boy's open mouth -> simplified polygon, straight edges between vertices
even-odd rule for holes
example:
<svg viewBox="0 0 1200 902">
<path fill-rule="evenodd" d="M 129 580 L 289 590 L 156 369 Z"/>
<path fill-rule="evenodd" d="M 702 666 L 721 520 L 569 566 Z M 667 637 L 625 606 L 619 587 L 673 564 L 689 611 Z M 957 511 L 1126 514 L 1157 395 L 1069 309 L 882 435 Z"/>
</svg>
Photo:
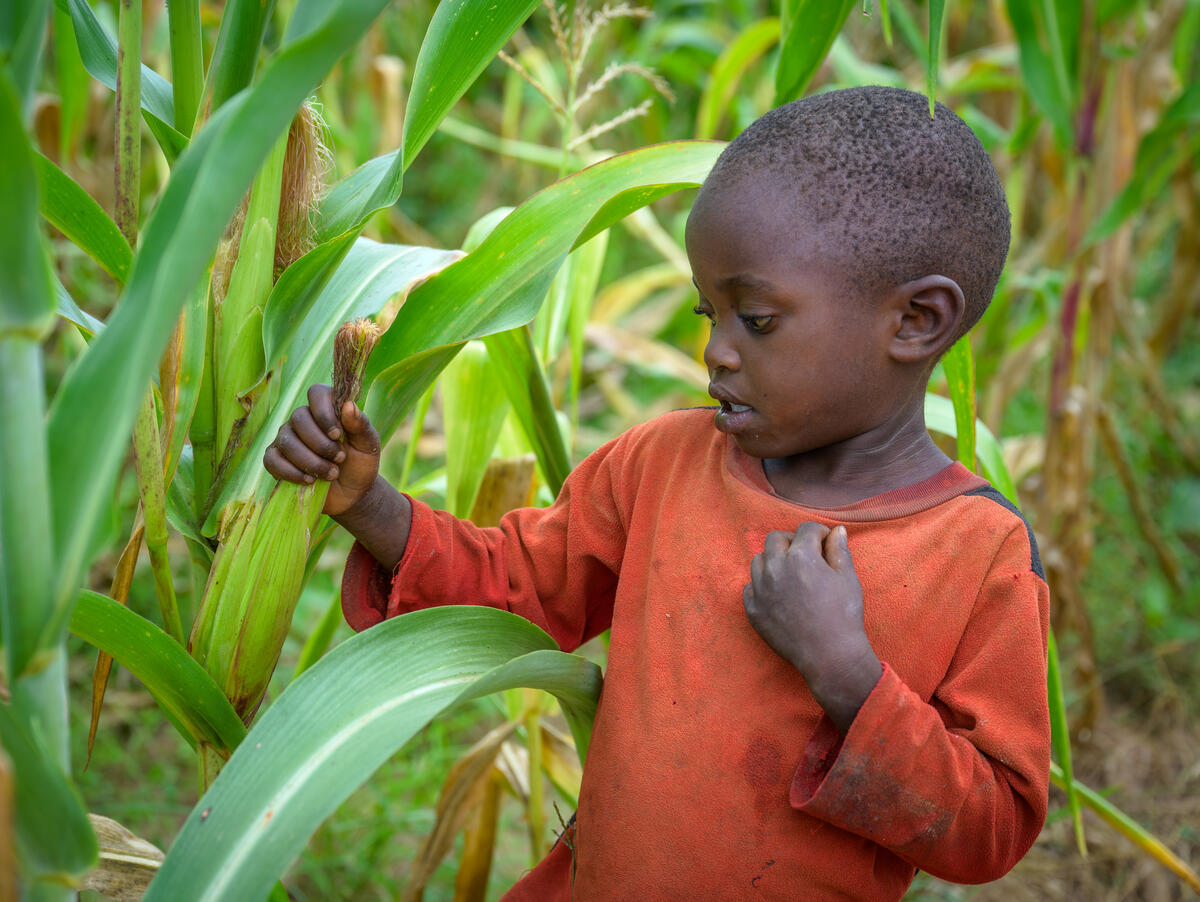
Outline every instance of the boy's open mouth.
<svg viewBox="0 0 1200 902">
<path fill-rule="evenodd" d="M 749 427 L 755 415 L 755 410 L 750 406 L 718 398 L 720 406 L 714 418 L 714 424 L 718 431 L 727 434 L 734 435 L 743 431 Z"/>
</svg>

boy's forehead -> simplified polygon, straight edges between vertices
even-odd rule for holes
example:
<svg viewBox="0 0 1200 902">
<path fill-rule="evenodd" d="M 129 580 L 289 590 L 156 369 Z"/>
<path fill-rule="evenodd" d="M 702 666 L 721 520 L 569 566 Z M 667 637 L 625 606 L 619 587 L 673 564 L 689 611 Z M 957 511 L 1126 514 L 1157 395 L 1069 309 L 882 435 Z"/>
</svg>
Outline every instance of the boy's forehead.
<svg viewBox="0 0 1200 902">
<path fill-rule="evenodd" d="M 727 234 L 734 230 L 744 236 L 754 236 L 755 240 L 765 241 L 806 239 L 820 243 L 824 230 L 809 209 L 799 191 L 761 181 L 739 179 L 736 185 L 727 181 L 706 181 L 694 202 L 687 221 L 687 232 L 697 237 L 704 233 Z"/>
</svg>

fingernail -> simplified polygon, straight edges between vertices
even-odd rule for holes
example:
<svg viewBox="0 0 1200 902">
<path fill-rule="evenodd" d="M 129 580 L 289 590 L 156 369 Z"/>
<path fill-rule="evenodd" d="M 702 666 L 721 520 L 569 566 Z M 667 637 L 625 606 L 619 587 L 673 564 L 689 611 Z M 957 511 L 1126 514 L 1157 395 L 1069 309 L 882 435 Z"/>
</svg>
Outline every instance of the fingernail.
<svg viewBox="0 0 1200 902">
<path fill-rule="evenodd" d="M 344 451 L 339 450 L 334 459 L 335 461 L 339 463 L 345 460 L 346 456 Z"/>
<path fill-rule="evenodd" d="M 327 473 L 328 479 L 333 480 L 337 479 L 339 472 L 338 467 L 330 467 Z"/>
<path fill-rule="evenodd" d="M 304 482 L 307 484 L 312 484 L 314 481 L 314 477 L 308 474 L 304 474 Z"/>
<path fill-rule="evenodd" d="M 339 438 L 341 434 L 340 428 L 335 426 L 328 430 L 327 434 L 330 438 L 335 440 Z"/>
</svg>

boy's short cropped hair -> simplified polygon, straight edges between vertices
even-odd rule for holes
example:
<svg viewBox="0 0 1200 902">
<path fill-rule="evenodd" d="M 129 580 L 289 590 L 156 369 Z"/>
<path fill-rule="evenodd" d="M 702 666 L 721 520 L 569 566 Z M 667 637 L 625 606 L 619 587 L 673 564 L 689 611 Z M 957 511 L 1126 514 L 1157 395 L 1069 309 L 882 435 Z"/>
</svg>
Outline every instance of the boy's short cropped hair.
<svg viewBox="0 0 1200 902">
<path fill-rule="evenodd" d="M 772 190 L 795 198 L 796 229 L 815 228 L 823 232 L 824 250 L 832 254 L 849 279 L 848 287 L 865 298 L 933 273 L 953 278 L 963 290 L 966 306 L 959 336 L 974 326 L 989 304 L 1007 255 L 1010 236 L 1010 215 L 1004 191 L 990 157 L 970 127 L 940 102 L 931 118 L 926 95 L 884 86 L 867 86 L 814 94 L 765 113 L 729 144 L 716 163 L 706 186 L 738 184 L 744 179 L 770 180 Z"/>
</svg>

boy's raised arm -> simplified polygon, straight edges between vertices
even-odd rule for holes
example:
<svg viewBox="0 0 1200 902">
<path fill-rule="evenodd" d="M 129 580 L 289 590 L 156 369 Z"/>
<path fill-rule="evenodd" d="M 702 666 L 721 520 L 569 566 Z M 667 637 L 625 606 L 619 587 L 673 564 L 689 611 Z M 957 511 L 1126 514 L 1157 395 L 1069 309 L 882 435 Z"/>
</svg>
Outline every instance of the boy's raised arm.
<svg viewBox="0 0 1200 902">
<path fill-rule="evenodd" d="M 411 525 L 411 503 L 379 475 L 380 437 L 365 414 L 351 401 L 346 402 L 339 415 L 333 410 L 333 392 L 329 385 L 317 384 L 308 389 L 308 404 L 295 410 L 264 455 L 263 464 L 275 478 L 309 485 L 319 478 L 332 482 L 323 511 L 344 527 L 388 570 L 393 570 L 403 556 Z"/>
</svg>

